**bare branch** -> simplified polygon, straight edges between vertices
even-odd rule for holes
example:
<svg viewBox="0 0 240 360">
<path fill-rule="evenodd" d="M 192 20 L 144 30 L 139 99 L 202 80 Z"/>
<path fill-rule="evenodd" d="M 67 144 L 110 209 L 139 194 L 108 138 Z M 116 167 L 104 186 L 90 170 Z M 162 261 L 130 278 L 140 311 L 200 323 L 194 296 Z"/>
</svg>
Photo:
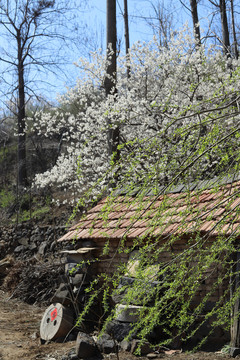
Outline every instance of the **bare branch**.
<svg viewBox="0 0 240 360">
<path fill-rule="evenodd" d="M 18 182 L 20 186 L 27 186 L 25 135 L 24 131 L 25 127 L 25 118 L 26 106 L 33 97 L 38 99 L 38 83 L 41 79 L 38 76 L 44 68 L 46 79 L 52 66 L 56 70 L 52 72 L 56 75 L 65 61 L 63 61 L 63 47 L 56 45 L 58 40 L 62 41 L 62 45 L 67 46 L 67 41 L 74 36 L 73 31 L 66 31 L 67 26 L 71 26 L 72 23 L 69 15 L 75 16 L 76 11 L 70 12 L 71 8 L 70 3 L 64 0 L 56 2 L 55 0 L 27 0 L 20 2 L 17 0 L 7 1 L 0 3 L 0 25 L 3 37 L 8 37 L 10 51 L 3 49 L 3 54 L 0 58 L 3 67 L 2 78 L 5 86 L 3 90 L 1 89 L 3 96 L 2 102 L 15 101 L 15 105 L 14 109 L 8 109 L 13 111 L 17 117 L 18 135 L 18 162 L 24 165 L 19 167 Z M 14 79 L 12 84 L 10 80 Z"/>
</svg>

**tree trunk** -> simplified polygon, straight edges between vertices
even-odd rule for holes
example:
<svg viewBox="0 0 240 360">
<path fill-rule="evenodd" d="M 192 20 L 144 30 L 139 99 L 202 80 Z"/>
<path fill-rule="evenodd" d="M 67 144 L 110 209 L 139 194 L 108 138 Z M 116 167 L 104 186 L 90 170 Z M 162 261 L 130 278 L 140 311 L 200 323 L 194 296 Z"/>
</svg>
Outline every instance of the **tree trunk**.
<svg viewBox="0 0 240 360">
<path fill-rule="evenodd" d="M 126 55 L 128 61 L 128 56 L 130 45 L 129 34 L 128 17 L 128 7 L 127 0 L 124 0 L 124 17 L 125 35 L 125 41 Z M 130 76 L 130 64 L 127 64 L 127 78 L 131 77 Z"/>
<path fill-rule="evenodd" d="M 116 73 L 117 69 L 116 48 L 117 40 L 116 17 L 116 0 L 107 0 L 107 58 L 108 62 L 107 70 L 107 74 L 104 85 L 105 86 L 106 96 L 108 96 L 111 94 L 116 94 L 116 83 L 117 77 Z M 108 147 L 109 155 L 114 165 L 119 161 L 120 157 L 120 152 L 118 147 L 120 140 L 120 132 L 119 128 L 116 124 L 112 124 L 108 119 Z M 113 187 L 115 187 L 117 183 L 117 175 L 116 170 L 113 176 Z"/>
<path fill-rule="evenodd" d="M 224 54 L 230 57 L 230 43 L 229 34 L 227 17 L 226 8 L 226 4 L 225 0 L 220 0 L 219 4 L 220 6 L 221 23 L 222 29 L 222 37 L 224 49 Z"/>
<path fill-rule="evenodd" d="M 109 63 L 107 67 L 107 75 L 105 79 L 105 83 L 104 84 L 107 97 L 110 94 L 115 92 L 116 86 L 115 88 L 116 82 L 116 45 L 117 41 L 116 18 L 116 0 L 107 0 L 107 59 Z M 111 55 L 111 49 L 113 53 Z"/>
<path fill-rule="evenodd" d="M 27 177 L 26 154 L 26 143 L 25 122 L 25 97 L 24 74 L 24 66 L 22 56 L 21 39 L 21 35 L 19 30 L 17 34 L 18 50 L 18 183 L 21 188 L 27 186 Z"/>
<path fill-rule="evenodd" d="M 199 23 L 198 17 L 197 4 L 197 0 L 190 0 L 191 10 L 192 18 L 193 22 L 194 36 L 197 44 L 200 46 L 201 44 L 200 28 Z"/>
<path fill-rule="evenodd" d="M 234 5 L 233 0 L 230 0 L 231 8 L 232 27 L 233 34 L 234 46 L 234 55 L 237 60 L 238 58 L 238 47 L 236 33 L 235 22 L 234 9 Z"/>
</svg>

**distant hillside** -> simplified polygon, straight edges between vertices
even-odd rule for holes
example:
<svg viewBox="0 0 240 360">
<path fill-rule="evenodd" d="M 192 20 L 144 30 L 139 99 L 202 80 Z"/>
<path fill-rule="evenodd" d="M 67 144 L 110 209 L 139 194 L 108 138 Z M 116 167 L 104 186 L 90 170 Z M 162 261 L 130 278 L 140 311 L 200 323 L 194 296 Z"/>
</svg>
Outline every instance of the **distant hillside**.
<svg viewBox="0 0 240 360">
<path fill-rule="evenodd" d="M 0 139 L 0 218 L 1 224 L 9 224 L 32 220 L 39 222 L 48 223 L 57 222 L 58 224 L 66 222 L 72 211 L 72 208 L 66 205 L 60 207 L 53 204 L 52 200 L 54 196 L 54 189 L 37 190 L 31 187 L 36 173 L 43 172 L 52 166 L 57 159 L 58 145 L 57 139 L 48 140 L 32 134 L 28 136 L 27 145 L 27 163 L 29 186 L 27 189 L 19 189 L 17 182 L 17 170 L 18 166 L 17 153 L 17 139 L 13 136 L 4 138 L 3 135 Z"/>
</svg>

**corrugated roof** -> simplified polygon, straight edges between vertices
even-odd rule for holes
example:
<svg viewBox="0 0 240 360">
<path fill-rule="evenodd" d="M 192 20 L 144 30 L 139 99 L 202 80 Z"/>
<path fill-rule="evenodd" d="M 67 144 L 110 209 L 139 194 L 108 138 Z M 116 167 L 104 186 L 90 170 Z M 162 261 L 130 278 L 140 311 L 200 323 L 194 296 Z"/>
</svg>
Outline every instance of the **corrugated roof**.
<svg viewBox="0 0 240 360">
<path fill-rule="evenodd" d="M 190 191 L 182 186 L 178 186 L 179 192 L 171 191 L 170 193 L 158 196 L 142 196 L 141 201 L 135 196 L 124 196 L 120 195 L 113 197 L 107 197 L 101 200 L 96 206 L 89 210 L 85 217 L 71 228 L 69 232 L 59 239 L 59 241 L 76 239 L 98 239 L 109 238 L 120 239 L 124 236 L 130 239 L 143 236 L 147 234 L 150 236 L 164 236 L 174 233 L 193 233 L 198 231 L 202 234 L 210 233 L 215 236 L 222 233 L 229 234 L 240 230 L 240 180 L 232 182 L 228 181 L 227 184 L 222 185 L 222 181 L 216 186 L 216 180 L 210 182 L 210 186 L 215 186 L 215 188 L 210 188 L 202 190 L 199 184 L 195 185 L 195 189 Z M 187 187 L 193 189 L 194 186 Z"/>
</svg>

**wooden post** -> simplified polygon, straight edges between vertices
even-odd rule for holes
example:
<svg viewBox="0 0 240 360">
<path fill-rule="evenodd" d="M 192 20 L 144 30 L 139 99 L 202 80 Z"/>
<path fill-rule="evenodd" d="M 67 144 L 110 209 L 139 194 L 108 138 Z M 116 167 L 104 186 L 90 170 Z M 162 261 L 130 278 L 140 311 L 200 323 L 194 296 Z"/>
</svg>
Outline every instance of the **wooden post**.
<svg viewBox="0 0 240 360">
<path fill-rule="evenodd" d="M 238 296 L 236 300 L 232 309 L 232 313 L 231 316 L 233 320 L 232 324 L 231 325 L 231 334 L 230 351 L 230 355 L 234 357 L 240 354 L 240 296 Z M 233 277 L 231 278 L 230 291 L 230 296 L 233 297 L 236 292 L 239 292 L 240 288 L 240 253 L 239 248 L 233 255 Z"/>
</svg>

